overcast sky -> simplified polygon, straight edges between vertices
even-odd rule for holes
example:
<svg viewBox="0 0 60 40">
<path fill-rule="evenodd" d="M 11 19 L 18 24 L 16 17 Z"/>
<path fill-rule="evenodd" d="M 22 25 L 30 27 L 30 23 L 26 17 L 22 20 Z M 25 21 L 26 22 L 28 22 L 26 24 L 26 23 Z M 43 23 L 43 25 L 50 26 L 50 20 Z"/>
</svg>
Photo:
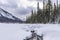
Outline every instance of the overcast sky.
<svg viewBox="0 0 60 40">
<path fill-rule="evenodd" d="M 0 7 L 4 9 L 5 10 L 6 10 L 11 13 L 17 17 L 18 17 L 23 20 L 26 20 L 26 16 L 29 16 L 31 14 L 31 10 L 34 9 L 38 8 L 37 7 L 37 1 L 39 1 L 40 5 L 39 5 L 42 10 L 43 7 L 42 0 L 0 0 Z"/>
</svg>

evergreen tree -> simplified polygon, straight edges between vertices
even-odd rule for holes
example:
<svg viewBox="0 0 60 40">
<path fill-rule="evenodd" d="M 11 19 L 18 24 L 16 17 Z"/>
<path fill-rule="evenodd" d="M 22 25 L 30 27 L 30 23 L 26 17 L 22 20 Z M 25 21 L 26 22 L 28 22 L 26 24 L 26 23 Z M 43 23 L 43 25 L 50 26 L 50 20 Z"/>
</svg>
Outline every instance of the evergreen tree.
<svg viewBox="0 0 60 40">
<path fill-rule="evenodd" d="M 51 20 L 52 8 L 51 0 L 48 0 L 48 2 L 46 6 L 46 13 L 45 11 L 46 21 L 49 22 Z"/>
<path fill-rule="evenodd" d="M 54 2 L 54 9 L 52 15 L 52 22 L 54 23 L 56 18 L 57 12 L 57 8 Z"/>
<path fill-rule="evenodd" d="M 43 3 L 44 7 L 43 5 L 43 12 L 39 7 L 39 1 L 37 4 L 37 14 L 35 10 L 34 13 L 32 9 L 32 11 L 31 14 L 32 12 L 31 17 L 30 15 L 27 19 L 27 22 L 32 23 L 46 23 L 53 22 L 53 23 L 57 20 L 55 19 L 59 20 L 57 19 L 60 14 L 60 6 L 58 6 L 58 0 L 57 3 L 57 7 L 55 3 L 54 4 L 52 7 L 51 0 L 48 0 L 48 1 L 45 5 L 43 1 Z"/>
<path fill-rule="evenodd" d="M 38 23 L 42 23 L 42 18 L 43 20 L 42 15 L 43 17 L 42 12 L 42 11 L 39 7 L 39 1 L 37 4 L 37 21 Z"/>
</svg>

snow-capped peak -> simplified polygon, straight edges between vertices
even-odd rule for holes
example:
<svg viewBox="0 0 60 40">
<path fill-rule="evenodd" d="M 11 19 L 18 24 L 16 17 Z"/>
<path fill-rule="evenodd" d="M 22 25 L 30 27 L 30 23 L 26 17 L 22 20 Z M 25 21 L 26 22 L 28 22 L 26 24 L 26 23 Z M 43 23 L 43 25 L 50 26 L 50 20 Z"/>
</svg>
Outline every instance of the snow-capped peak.
<svg viewBox="0 0 60 40">
<path fill-rule="evenodd" d="M 15 20 L 11 14 L 1 8 L 0 9 L 0 16 L 2 16 Z"/>
<path fill-rule="evenodd" d="M 21 23 L 19 22 L 24 22 L 18 18 L 14 16 L 10 13 L 1 8 L 0 9 L 0 22 L 13 22 L 13 23 L 18 22 Z"/>
</svg>

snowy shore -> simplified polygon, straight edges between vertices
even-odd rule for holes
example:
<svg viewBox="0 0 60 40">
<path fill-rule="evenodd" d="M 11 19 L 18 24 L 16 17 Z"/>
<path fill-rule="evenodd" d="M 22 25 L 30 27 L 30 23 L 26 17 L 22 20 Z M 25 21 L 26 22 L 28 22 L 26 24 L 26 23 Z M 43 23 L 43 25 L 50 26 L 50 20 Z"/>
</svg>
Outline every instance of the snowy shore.
<svg viewBox="0 0 60 40">
<path fill-rule="evenodd" d="M 34 29 L 38 35 L 39 35 L 43 34 L 44 38 L 43 36 L 44 40 L 60 40 L 60 24 L 10 24 L 0 23 L 0 40 L 21 40 L 25 39 L 28 35 L 28 38 L 31 34 L 31 32 L 30 31 Z"/>
</svg>

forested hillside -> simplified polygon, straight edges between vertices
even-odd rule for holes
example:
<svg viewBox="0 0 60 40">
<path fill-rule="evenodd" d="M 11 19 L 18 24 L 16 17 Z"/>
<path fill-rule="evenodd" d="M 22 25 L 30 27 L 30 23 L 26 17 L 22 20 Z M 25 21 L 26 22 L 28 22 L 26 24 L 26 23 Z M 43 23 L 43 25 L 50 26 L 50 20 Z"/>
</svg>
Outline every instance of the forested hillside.
<svg viewBox="0 0 60 40">
<path fill-rule="evenodd" d="M 45 3 L 45 1 L 43 1 L 43 9 L 40 9 L 39 6 L 39 1 L 37 4 L 37 11 L 32 10 L 31 12 L 31 16 L 28 16 L 27 20 L 25 21 L 28 23 L 54 23 L 58 22 L 59 24 L 60 20 L 60 17 L 59 19 L 60 14 L 59 10 L 60 12 L 60 4 L 58 4 L 58 0 L 57 1 L 57 3 L 52 4 L 52 2 L 53 1 L 49 0 Z M 56 6 L 56 4 L 57 4 L 57 5 Z"/>
</svg>

